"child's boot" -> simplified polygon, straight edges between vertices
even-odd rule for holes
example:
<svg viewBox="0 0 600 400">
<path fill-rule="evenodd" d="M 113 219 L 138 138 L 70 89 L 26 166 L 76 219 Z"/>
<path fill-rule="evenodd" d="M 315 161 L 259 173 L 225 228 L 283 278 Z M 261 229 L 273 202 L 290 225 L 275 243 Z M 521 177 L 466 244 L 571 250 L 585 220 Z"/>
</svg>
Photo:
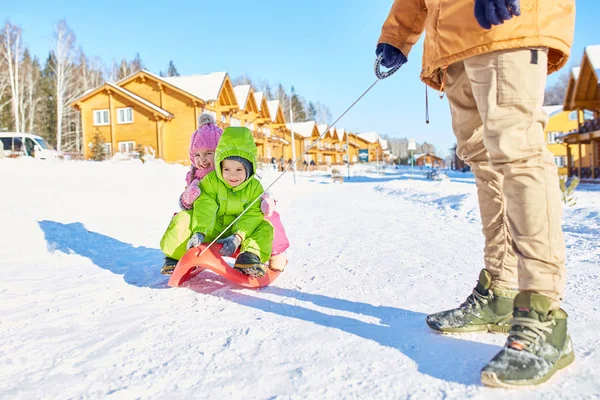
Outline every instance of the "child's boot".
<svg viewBox="0 0 600 400">
<path fill-rule="evenodd" d="M 274 271 L 281 272 L 283 272 L 288 263 L 287 256 L 283 253 L 275 255 L 273 255 L 270 259 L 269 264 L 269 268 Z"/>
<path fill-rule="evenodd" d="M 264 276 L 266 272 L 266 268 L 264 264 L 260 261 L 260 258 L 255 254 L 247 251 L 240 254 L 237 258 L 233 268 L 244 274 L 253 277 L 260 278 Z"/>
<path fill-rule="evenodd" d="M 178 262 L 178 260 L 169 257 L 165 257 L 164 259 L 164 263 L 161 270 L 161 274 L 166 275 L 171 275 L 176 266 Z"/>
</svg>

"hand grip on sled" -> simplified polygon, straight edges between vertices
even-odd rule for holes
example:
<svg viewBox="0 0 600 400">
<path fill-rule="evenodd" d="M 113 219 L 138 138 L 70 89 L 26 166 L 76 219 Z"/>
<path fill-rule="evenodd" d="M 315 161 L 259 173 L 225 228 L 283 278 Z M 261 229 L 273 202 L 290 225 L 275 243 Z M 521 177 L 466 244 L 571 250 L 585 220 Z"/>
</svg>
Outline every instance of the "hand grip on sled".
<svg viewBox="0 0 600 400">
<path fill-rule="evenodd" d="M 198 247 L 189 249 L 179 261 L 170 278 L 168 284 L 171 287 L 177 287 L 206 269 L 210 270 L 239 285 L 250 288 L 257 288 L 266 286 L 270 284 L 276 279 L 280 272 L 274 271 L 268 268 L 266 274 L 261 278 L 257 278 L 246 275 L 236 270 L 227 264 L 220 254 L 219 251 L 222 246 L 221 244 L 215 244 L 205 251 L 207 244 L 202 244 Z"/>
</svg>

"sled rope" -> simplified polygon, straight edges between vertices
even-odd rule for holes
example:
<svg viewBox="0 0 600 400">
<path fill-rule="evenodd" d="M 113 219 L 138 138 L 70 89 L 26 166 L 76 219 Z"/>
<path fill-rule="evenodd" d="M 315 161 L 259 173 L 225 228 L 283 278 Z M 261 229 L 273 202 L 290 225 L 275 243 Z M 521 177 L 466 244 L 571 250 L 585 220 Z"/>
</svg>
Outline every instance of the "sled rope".
<svg viewBox="0 0 600 400">
<path fill-rule="evenodd" d="M 383 57 L 381 55 L 377 57 L 374 65 L 375 75 L 378 77 L 331 125 L 329 125 L 324 131 L 304 152 L 294 159 L 292 161 L 285 170 L 280 173 L 279 175 L 267 188 L 263 189 L 262 193 L 247 206 L 220 234 L 201 251 L 200 250 L 197 256 L 199 257 L 221 238 L 225 232 L 229 230 L 241 217 L 251 207 L 283 177 L 291 168 L 295 166 L 299 159 L 302 159 L 326 134 L 332 126 L 333 126 L 342 118 L 368 93 L 379 81 L 387 78 L 395 73 L 401 67 L 399 66 L 395 67 L 387 71 L 381 71 L 380 68 Z"/>
</svg>

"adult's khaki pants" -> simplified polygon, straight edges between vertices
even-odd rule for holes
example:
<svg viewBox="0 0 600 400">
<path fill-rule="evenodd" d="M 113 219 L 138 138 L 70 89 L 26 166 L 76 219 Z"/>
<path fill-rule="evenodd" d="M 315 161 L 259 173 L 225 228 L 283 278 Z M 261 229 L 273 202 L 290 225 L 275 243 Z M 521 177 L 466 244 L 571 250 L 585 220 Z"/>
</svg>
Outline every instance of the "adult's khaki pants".
<svg viewBox="0 0 600 400">
<path fill-rule="evenodd" d="M 558 308 L 563 297 L 565 282 L 565 247 L 561 225 L 562 208 L 557 169 L 552 155 L 546 148 L 544 130 L 548 118 L 542 109 L 547 73 L 547 48 L 532 49 L 526 48 L 488 53 L 451 64 L 446 71 L 446 91 L 451 109 L 453 129 L 457 139 L 457 154 L 470 165 L 475 175 L 485 243 L 484 259 L 486 269 L 491 273 L 494 286 L 535 292 L 553 299 L 552 308 Z"/>
</svg>

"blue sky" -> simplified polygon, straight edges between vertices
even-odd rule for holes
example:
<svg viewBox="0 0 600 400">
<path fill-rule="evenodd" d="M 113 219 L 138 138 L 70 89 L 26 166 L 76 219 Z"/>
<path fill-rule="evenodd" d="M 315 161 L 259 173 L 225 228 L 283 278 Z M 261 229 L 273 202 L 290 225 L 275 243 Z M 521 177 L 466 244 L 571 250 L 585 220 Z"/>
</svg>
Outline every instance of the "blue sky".
<svg viewBox="0 0 600 400">
<path fill-rule="evenodd" d="M 131 59 L 138 51 L 149 70 L 156 72 L 166 70 L 169 60 L 173 60 L 181 75 L 225 71 L 233 77 L 244 74 L 274 83 L 280 82 L 288 88 L 292 86 L 308 100 L 319 101 L 329 106 L 335 119 L 375 80 L 373 72 L 374 51 L 382 24 L 389 11 L 392 0 L 353 0 L 255 1 L 237 0 L 160 2 L 161 6 L 151 6 L 152 2 L 135 0 L 121 1 L 106 0 L 102 2 L 21 0 L 4 2 L 0 10 L 0 18 L 21 26 L 23 30 L 23 39 L 33 53 L 44 61 L 49 51 L 54 25 L 64 18 L 77 36 L 77 42 L 89 56 L 99 56 L 107 65 L 124 57 Z M 425 125 L 425 88 L 418 78 L 421 67 L 421 46 L 417 44 L 409 57 L 409 63 L 391 78 L 378 83 L 370 93 L 342 119 L 337 126 L 359 132 L 370 131 L 401 137 L 414 137 L 418 142 L 426 141 L 435 145 L 439 154 L 445 155 L 454 143 L 447 100 L 439 100 L 437 93 L 429 90 L 431 124 Z M 579 64 L 585 45 L 600 44 L 597 26 L 600 15 L 600 2 L 596 0 L 578 0 L 575 39 L 570 65 Z M 552 83 L 556 74 L 549 78 Z"/>
</svg>

